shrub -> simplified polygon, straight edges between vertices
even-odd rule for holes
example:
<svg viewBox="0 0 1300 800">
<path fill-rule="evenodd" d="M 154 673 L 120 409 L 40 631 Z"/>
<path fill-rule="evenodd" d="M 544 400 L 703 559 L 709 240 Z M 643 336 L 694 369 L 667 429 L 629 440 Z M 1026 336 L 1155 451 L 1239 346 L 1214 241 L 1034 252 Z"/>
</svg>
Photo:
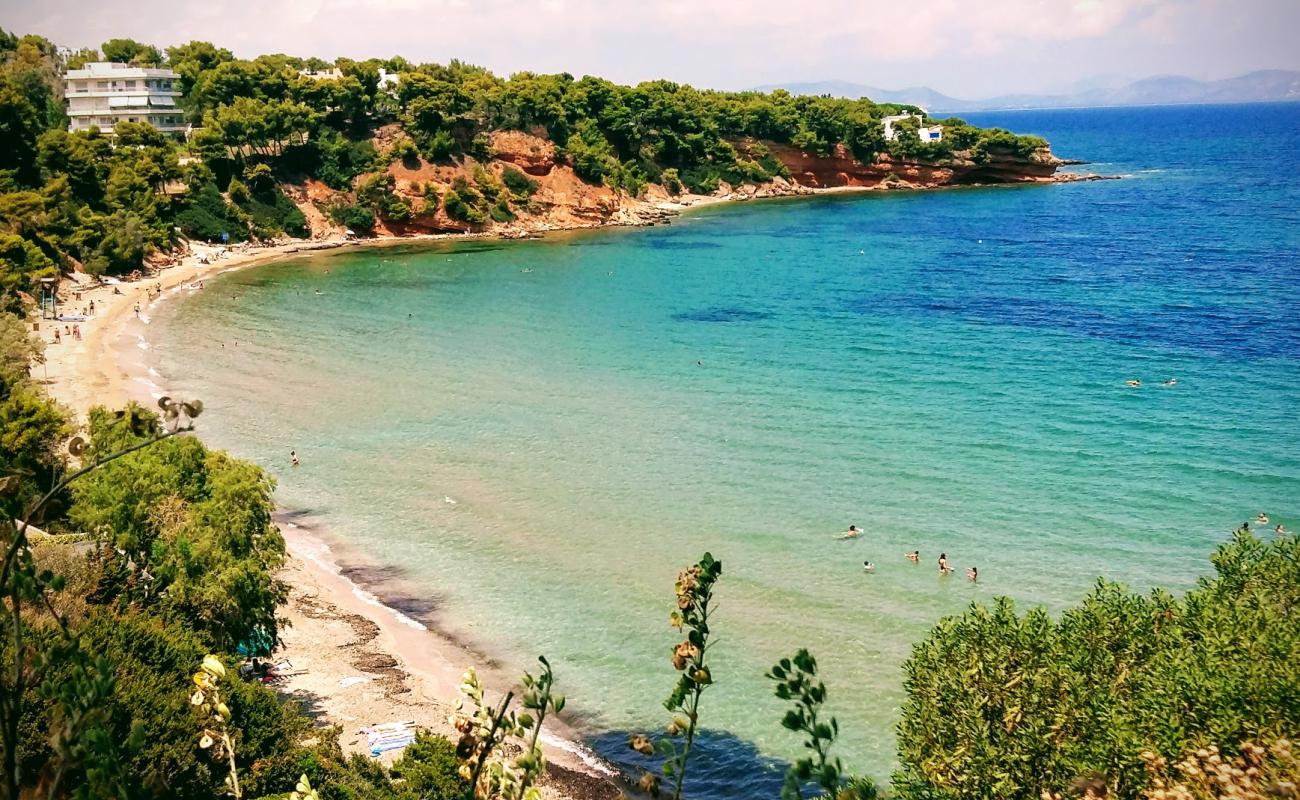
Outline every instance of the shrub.
<svg viewBox="0 0 1300 800">
<path fill-rule="evenodd" d="M 339 202 L 329 207 L 328 214 L 333 221 L 357 233 L 372 233 L 376 224 L 376 219 L 373 211 L 362 205 Z"/>
<path fill-rule="evenodd" d="M 406 138 L 401 138 L 388 151 L 387 158 L 390 162 L 399 160 L 405 166 L 412 169 L 419 168 L 419 152 L 414 142 Z"/>
<path fill-rule="evenodd" d="M 224 233 L 229 240 L 239 241 L 245 239 L 247 226 L 237 208 L 228 204 L 215 184 L 209 182 L 190 192 L 186 207 L 176 215 L 176 224 L 187 237 L 212 242 L 221 241 Z"/>
<path fill-rule="evenodd" d="M 431 136 L 427 137 L 421 147 L 421 151 L 430 162 L 440 162 L 448 160 L 458 149 L 456 141 L 447 130 L 439 130 Z"/>
<path fill-rule="evenodd" d="M 468 181 L 463 176 L 459 176 L 454 179 L 451 187 L 446 191 L 443 201 L 445 210 L 449 218 L 473 224 L 481 224 L 486 218 L 484 211 L 485 201 L 482 195 L 469 185 Z"/>
<path fill-rule="evenodd" d="M 538 183 L 529 177 L 522 171 L 512 166 L 506 166 L 502 173 L 501 179 L 506 188 L 518 199 L 522 200 L 532 196 L 538 190 Z"/>
<path fill-rule="evenodd" d="M 942 620 L 904 666 L 908 696 L 898 728 L 899 757 L 903 765 L 893 780 L 899 798 L 1038 798 L 1043 792 L 1067 793 L 1075 780 L 1098 775 L 1113 798 L 1136 798 L 1148 787 L 1143 752 L 1173 761 L 1211 740 L 1231 756 L 1248 740 L 1300 730 L 1300 671 L 1300 631 L 1293 618 L 1300 601 L 1300 541 L 1285 538 L 1265 545 L 1246 531 L 1218 549 L 1212 559 L 1218 573 L 1179 600 L 1160 590 L 1141 596 L 1102 580 L 1082 604 L 1054 621 L 1040 608 L 1019 616 L 1005 597 L 990 607 L 974 605 L 962 616 Z"/>
<path fill-rule="evenodd" d="M 662 184 L 669 193 L 673 195 L 677 195 L 681 193 L 683 189 L 683 185 L 677 169 L 675 168 L 664 169 L 661 175 L 661 180 Z"/>
</svg>

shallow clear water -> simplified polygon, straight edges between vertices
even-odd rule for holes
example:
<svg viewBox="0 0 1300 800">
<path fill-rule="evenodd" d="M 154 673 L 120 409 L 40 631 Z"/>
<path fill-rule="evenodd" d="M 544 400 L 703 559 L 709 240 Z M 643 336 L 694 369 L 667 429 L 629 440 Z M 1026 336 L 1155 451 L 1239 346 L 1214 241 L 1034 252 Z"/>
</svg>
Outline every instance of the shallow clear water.
<svg viewBox="0 0 1300 800">
<path fill-rule="evenodd" d="M 659 728 L 671 683 L 669 614 L 675 571 L 708 549 L 723 560 L 715 689 L 705 696 L 704 723 L 718 735 L 700 763 L 729 790 L 703 785 L 692 796 L 776 796 L 779 777 L 763 760 L 798 752 L 762 674 L 776 659 L 806 645 L 821 662 L 848 764 L 883 779 L 893 764 L 892 728 L 902 698 L 899 665 L 938 617 L 1001 594 L 1055 608 L 1077 601 L 1100 574 L 1140 587 L 1188 588 L 1230 528 L 1262 509 L 1299 528 L 1300 428 L 1296 423 L 1300 357 L 1299 105 L 975 114 L 970 120 L 1048 136 L 1059 154 L 1085 158 L 1125 181 L 765 202 L 699 211 L 663 228 L 560 235 L 538 243 L 477 242 L 318 256 L 229 274 L 157 314 L 149 335 L 165 382 L 207 402 L 204 435 L 276 473 L 282 504 L 310 512 L 347 545 L 423 589 L 407 600 L 431 620 L 522 666 L 547 653 L 575 709 L 588 716 L 604 753 L 627 762 L 621 731 Z M 945 550 L 958 573 L 941 579 L 934 565 Z M 834 540 L 850 522 L 867 531 L 859 541 Z M 960 576 L 969 564 L 981 570 L 977 586 Z M 291 447 L 304 464 L 288 469 Z"/>
</svg>

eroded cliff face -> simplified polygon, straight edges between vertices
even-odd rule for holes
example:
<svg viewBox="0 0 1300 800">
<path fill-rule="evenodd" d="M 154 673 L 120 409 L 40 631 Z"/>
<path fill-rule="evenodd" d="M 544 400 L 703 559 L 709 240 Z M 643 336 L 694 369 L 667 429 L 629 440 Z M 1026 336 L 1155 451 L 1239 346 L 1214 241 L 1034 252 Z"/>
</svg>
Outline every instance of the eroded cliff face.
<svg viewBox="0 0 1300 800">
<path fill-rule="evenodd" d="M 918 189 L 958 185 L 1053 182 L 1091 177 L 1059 174 L 1057 169 L 1063 162 L 1046 152 L 1027 159 L 1005 152 L 991 152 L 983 163 L 961 158 L 947 164 L 895 160 L 884 154 L 874 163 L 861 163 L 842 144 L 828 157 L 807 153 L 785 144 L 761 142 L 789 171 L 791 176 L 757 184 L 733 186 L 724 183 L 708 198 L 693 195 L 671 196 L 662 186 L 651 184 L 641 198 L 583 181 L 557 155 L 555 145 L 539 132 L 497 131 L 490 136 L 494 158 L 481 166 L 499 180 L 508 166 L 520 170 L 538 185 L 526 203 L 514 203 L 516 220 L 473 225 L 448 217 L 438 200 L 459 176 L 473 183 L 476 164 L 471 160 L 447 164 L 433 164 L 420 159 L 394 162 L 387 168 L 395 183 L 395 192 L 410 203 L 414 213 L 410 220 L 402 223 L 380 220 L 375 232 L 390 235 L 484 232 L 524 237 L 541 231 L 616 225 L 645 225 L 665 221 L 684 206 L 713 199 L 743 199 L 804 194 L 846 188 L 869 190 Z M 322 210 L 343 195 L 316 182 L 285 187 L 288 194 L 304 210 L 315 239 L 340 235 L 343 231 Z M 382 150 L 401 134 L 392 126 L 376 133 L 376 145 Z M 751 152 L 759 142 L 744 140 L 733 143 L 742 152 Z"/>
<path fill-rule="evenodd" d="M 918 161 L 895 160 L 885 153 L 872 163 L 864 163 L 856 159 L 846 147 L 839 145 L 831 155 L 826 157 L 804 152 L 787 145 L 763 141 L 764 146 L 790 170 L 792 183 L 819 189 L 846 187 L 873 188 L 933 188 L 950 185 L 1053 182 L 1069 178 L 1056 174 L 1062 161 L 1046 153 L 1026 160 L 1008 152 L 990 151 L 987 161 L 981 164 L 968 159 L 956 159 L 952 164 L 935 164 Z M 747 152 L 755 143 L 741 142 L 736 145 Z"/>
</svg>

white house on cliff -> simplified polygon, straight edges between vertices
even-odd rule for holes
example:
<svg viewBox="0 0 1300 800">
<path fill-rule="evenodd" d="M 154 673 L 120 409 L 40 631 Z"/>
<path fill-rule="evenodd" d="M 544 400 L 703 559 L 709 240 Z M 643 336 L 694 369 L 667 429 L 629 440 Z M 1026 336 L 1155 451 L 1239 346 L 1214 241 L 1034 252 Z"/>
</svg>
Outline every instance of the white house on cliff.
<svg viewBox="0 0 1300 800">
<path fill-rule="evenodd" d="M 925 126 L 925 114 L 923 110 L 921 113 L 908 113 L 897 115 L 885 116 L 882 120 L 884 131 L 884 137 L 886 141 L 894 141 L 901 132 L 893 127 L 896 123 L 915 118 L 918 124 L 917 133 L 919 139 L 923 142 L 937 142 L 942 140 L 942 126 Z"/>
</svg>

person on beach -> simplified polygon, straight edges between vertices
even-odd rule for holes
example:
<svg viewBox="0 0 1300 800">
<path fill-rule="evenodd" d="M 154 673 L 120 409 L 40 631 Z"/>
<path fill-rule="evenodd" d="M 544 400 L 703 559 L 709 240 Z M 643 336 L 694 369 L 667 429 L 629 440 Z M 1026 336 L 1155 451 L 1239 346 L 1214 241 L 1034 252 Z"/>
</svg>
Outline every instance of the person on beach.
<svg viewBox="0 0 1300 800">
<path fill-rule="evenodd" d="M 297 455 L 295 450 L 291 450 L 291 460 L 292 466 L 300 466 L 300 460 Z"/>
<path fill-rule="evenodd" d="M 865 572 L 875 572 L 875 565 L 868 560 L 863 562 Z"/>
<path fill-rule="evenodd" d="M 967 579 L 972 582 L 977 582 L 978 578 L 978 570 L 976 566 L 972 566 L 967 569 L 966 574 Z"/>
<path fill-rule="evenodd" d="M 94 315 L 95 311 L 95 305 L 94 300 L 91 300 L 88 307 L 89 311 L 89 315 Z"/>
<path fill-rule="evenodd" d="M 840 540 L 855 538 L 860 536 L 861 532 L 855 525 L 851 524 L 847 530 L 837 538 L 842 539 Z"/>
<path fill-rule="evenodd" d="M 61 344 L 61 333 L 56 326 L 54 329 L 54 334 L 53 343 L 57 344 Z"/>
<path fill-rule="evenodd" d="M 919 554 L 919 550 L 915 550 L 905 556 L 914 563 L 919 563 L 920 558 Z"/>
<path fill-rule="evenodd" d="M 134 306 L 134 311 L 136 318 L 139 318 L 140 305 L 138 301 Z"/>
<path fill-rule="evenodd" d="M 946 553 L 941 553 L 938 559 L 938 568 L 941 575 L 947 575 L 951 573 L 951 568 L 946 557 Z"/>
<path fill-rule="evenodd" d="M 81 336 L 79 328 L 79 324 L 74 324 L 72 330 L 73 335 L 74 339 L 81 341 Z"/>
<path fill-rule="evenodd" d="M 1269 519 L 1265 512 L 1261 511 L 1258 515 L 1256 519 L 1256 523 L 1261 525 L 1265 525 L 1269 524 Z"/>
</svg>

